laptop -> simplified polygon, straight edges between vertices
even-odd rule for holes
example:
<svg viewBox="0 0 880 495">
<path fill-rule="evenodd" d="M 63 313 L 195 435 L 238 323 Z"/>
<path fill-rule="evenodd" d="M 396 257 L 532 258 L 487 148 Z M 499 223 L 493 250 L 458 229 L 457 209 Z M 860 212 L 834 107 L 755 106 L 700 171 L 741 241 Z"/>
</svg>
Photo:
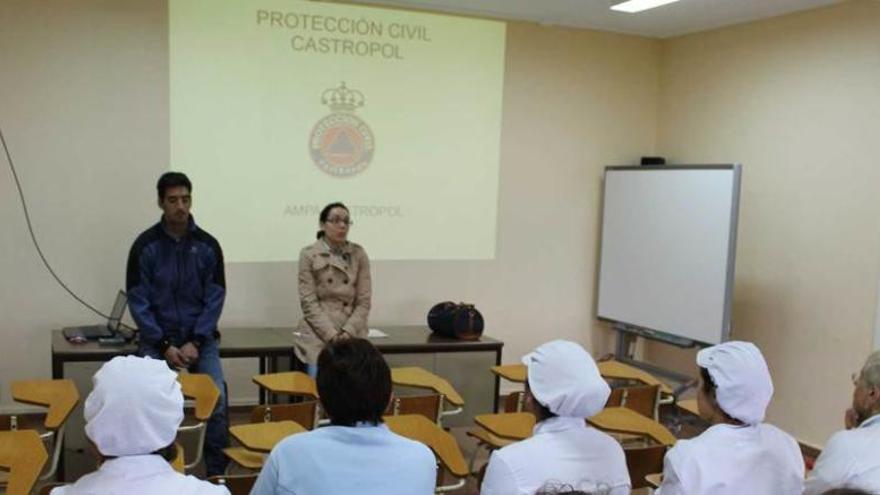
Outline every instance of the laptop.
<svg viewBox="0 0 880 495">
<path fill-rule="evenodd" d="M 106 323 L 102 325 L 90 325 L 64 328 L 63 333 L 66 339 L 71 340 L 96 340 L 102 338 L 110 338 L 120 336 L 119 332 L 121 321 L 127 306 L 127 297 L 125 292 L 120 290 L 117 295 L 111 312 Z"/>
</svg>

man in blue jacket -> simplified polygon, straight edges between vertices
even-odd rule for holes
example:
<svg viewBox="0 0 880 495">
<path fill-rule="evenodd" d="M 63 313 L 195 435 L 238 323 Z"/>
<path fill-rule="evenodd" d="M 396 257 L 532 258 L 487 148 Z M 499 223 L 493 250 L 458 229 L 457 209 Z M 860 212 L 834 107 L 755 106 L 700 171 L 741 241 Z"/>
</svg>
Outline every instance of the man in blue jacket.
<svg viewBox="0 0 880 495">
<path fill-rule="evenodd" d="M 222 250 L 216 239 L 196 225 L 190 213 L 192 185 L 186 175 L 176 172 L 162 174 L 157 184 L 158 204 L 163 213 L 159 222 L 139 235 L 130 251 L 127 266 L 127 288 L 130 311 L 140 331 L 139 354 L 167 361 L 170 367 L 210 375 L 222 394 L 207 426 L 204 454 L 208 476 L 223 474 L 227 460 L 221 449 L 228 447 L 228 421 L 226 407 L 226 393 L 218 346 L 218 323 L 226 293 Z"/>
</svg>

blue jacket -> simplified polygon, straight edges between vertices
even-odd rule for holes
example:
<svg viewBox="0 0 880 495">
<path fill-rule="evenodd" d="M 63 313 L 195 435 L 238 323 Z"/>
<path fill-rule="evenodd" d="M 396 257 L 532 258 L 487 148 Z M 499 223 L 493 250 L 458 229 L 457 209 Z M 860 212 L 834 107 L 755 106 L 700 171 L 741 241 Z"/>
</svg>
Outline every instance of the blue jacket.
<svg viewBox="0 0 880 495">
<path fill-rule="evenodd" d="M 169 235 L 164 228 L 161 221 L 138 236 L 131 248 L 128 259 L 126 283 L 130 311 L 139 329 L 141 343 L 157 347 L 163 352 L 170 345 L 180 346 L 187 342 L 193 342 L 199 346 L 207 340 L 214 338 L 226 294 L 223 255 L 217 239 L 198 227 L 190 215 L 188 233 L 178 241 Z"/>
</svg>

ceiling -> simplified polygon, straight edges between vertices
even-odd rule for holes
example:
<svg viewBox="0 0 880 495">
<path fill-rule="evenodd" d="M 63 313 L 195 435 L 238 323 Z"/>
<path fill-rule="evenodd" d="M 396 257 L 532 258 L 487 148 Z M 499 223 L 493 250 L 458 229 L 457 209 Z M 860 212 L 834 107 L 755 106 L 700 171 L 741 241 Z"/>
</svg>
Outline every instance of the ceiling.
<svg viewBox="0 0 880 495">
<path fill-rule="evenodd" d="M 623 0 L 350 0 L 358 3 L 460 14 L 511 20 L 531 21 L 546 24 L 580 28 L 595 29 L 653 37 L 664 38 L 726 26 L 839 3 L 844 0 L 685 0 L 636 14 L 623 13 L 610 10 L 610 6 Z"/>
</svg>

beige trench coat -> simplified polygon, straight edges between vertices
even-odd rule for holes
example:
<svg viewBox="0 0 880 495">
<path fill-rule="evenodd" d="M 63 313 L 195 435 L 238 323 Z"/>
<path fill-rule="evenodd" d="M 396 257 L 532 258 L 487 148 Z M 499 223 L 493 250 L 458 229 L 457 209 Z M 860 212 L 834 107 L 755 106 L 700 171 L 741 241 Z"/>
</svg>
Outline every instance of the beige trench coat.
<svg viewBox="0 0 880 495">
<path fill-rule="evenodd" d="M 321 239 L 301 250 L 298 268 L 298 289 L 303 316 L 294 334 L 294 348 L 299 359 L 307 363 L 316 363 L 318 355 L 326 342 L 343 332 L 356 337 L 366 337 L 368 330 L 367 322 L 371 304 L 371 281 L 369 260 L 365 251 L 360 245 L 349 242 L 342 249 L 343 256 L 333 255 Z"/>
</svg>

